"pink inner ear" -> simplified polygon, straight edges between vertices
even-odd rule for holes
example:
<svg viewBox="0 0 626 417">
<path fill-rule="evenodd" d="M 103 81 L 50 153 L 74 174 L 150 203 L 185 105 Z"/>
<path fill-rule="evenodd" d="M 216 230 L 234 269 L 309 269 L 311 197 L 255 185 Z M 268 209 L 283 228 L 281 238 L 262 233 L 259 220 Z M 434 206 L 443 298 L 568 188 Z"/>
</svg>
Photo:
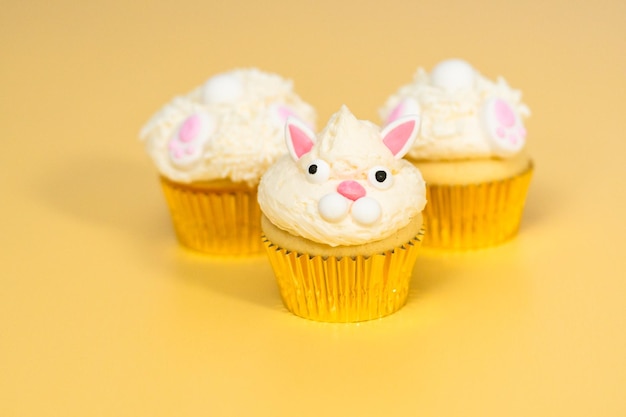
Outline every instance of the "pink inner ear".
<svg viewBox="0 0 626 417">
<path fill-rule="evenodd" d="M 504 101 L 499 99 L 495 101 L 494 109 L 496 116 L 497 120 L 503 125 L 508 128 L 512 127 L 515 123 L 515 116 L 511 107 Z"/>
<path fill-rule="evenodd" d="M 198 114 L 188 117 L 181 127 L 179 131 L 179 139 L 184 142 L 188 142 L 194 139 L 197 135 L 200 130 L 202 122 Z"/>
<path fill-rule="evenodd" d="M 310 151 L 313 145 L 313 141 L 311 141 L 307 134 L 296 126 L 292 124 L 288 125 L 290 138 L 293 148 L 295 155 L 299 158 Z"/>
<path fill-rule="evenodd" d="M 397 155 L 403 148 L 406 143 L 410 138 L 415 126 L 415 120 L 411 120 L 399 125 L 393 129 L 383 138 L 383 142 L 391 151 L 393 155 Z"/>
</svg>

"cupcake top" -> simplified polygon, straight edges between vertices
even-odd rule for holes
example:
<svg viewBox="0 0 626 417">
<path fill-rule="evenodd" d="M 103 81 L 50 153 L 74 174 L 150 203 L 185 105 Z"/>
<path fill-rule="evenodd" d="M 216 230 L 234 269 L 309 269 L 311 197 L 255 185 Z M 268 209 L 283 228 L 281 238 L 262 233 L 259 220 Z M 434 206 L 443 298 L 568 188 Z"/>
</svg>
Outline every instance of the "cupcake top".
<svg viewBox="0 0 626 417">
<path fill-rule="evenodd" d="M 175 181 L 185 183 L 226 179 L 235 182 L 244 182 L 252 186 L 256 185 L 267 168 L 277 159 L 287 151 L 284 144 L 284 126 L 288 117 L 300 118 L 307 126 L 314 126 L 316 111 L 293 92 L 292 82 L 277 75 L 263 72 L 257 69 L 237 69 L 213 77 L 186 95 L 176 97 L 153 116 L 140 132 L 140 137 L 144 142 L 161 175 Z"/>
<path fill-rule="evenodd" d="M 278 160 L 263 176 L 259 185 L 258 199 L 262 211 L 271 222 L 279 228 L 294 235 L 334 247 L 342 245 L 358 245 L 387 238 L 405 226 L 422 211 L 426 202 L 425 193 L 425 184 L 418 169 L 402 158 L 414 142 L 419 126 L 419 118 L 411 115 L 398 119 L 382 130 L 371 122 L 356 119 L 344 105 L 331 119 L 323 131 L 316 136 L 305 124 L 298 120 L 290 118 L 287 123 L 285 133 L 289 154 Z"/>
<path fill-rule="evenodd" d="M 453 160 L 477 158 L 511 158 L 521 152 L 525 144 L 526 132 L 522 119 L 530 115 L 530 111 L 521 101 L 521 92 L 510 88 L 504 79 L 500 76 L 495 83 L 484 77 L 468 63 L 459 59 L 450 59 L 437 64 L 429 75 L 424 69 L 419 68 L 412 83 L 403 86 L 389 98 L 380 110 L 380 117 L 388 123 L 408 114 L 417 114 L 421 116 L 421 127 L 417 139 L 407 155 L 412 160 Z"/>
</svg>

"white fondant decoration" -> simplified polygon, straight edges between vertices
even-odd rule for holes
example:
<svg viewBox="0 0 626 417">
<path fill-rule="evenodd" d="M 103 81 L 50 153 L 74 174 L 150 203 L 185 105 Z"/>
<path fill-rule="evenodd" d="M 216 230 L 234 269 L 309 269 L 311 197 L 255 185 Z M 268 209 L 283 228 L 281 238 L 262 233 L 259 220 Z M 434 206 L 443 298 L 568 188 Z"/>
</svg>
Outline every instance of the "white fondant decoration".
<svg viewBox="0 0 626 417">
<path fill-rule="evenodd" d="M 321 217 L 328 222 L 336 222 L 344 218 L 349 211 L 349 200 L 337 193 L 330 193 L 323 196 L 318 203 L 318 209 Z"/>
<path fill-rule="evenodd" d="M 388 168 L 381 166 L 373 166 L 368 172 L 368 180 L 371 185 L 376 188 L 381 190 L 385 190 L 390 188 L 393 184 L 393 176 L 391 172 Z"/>
<path fill-rule="evenodd" d="M 319 159 L 315 159 L 307 166 L 305 174 L 308 181 L 315 184 L 320 184 L 328 180 L 330 173 L 330 166 L 323 160 Z"/>
<path fill-rule="evenodd" d="M 506 100 L 496 97 L 488 100 L 483 104 L 482 111 L 482 119 L 492 150 L 497 156 L 506 157 L 512 156 L 521 150 L 525 143 L 526 132 L 522 120 L 510 104 Z"/>
<path fill-rule="evenodd" d="M 401 158 L 411 149 L 419 131 L 421 117 L 415 114 L 411 114 L 400 118 L 391 123 L 384 128 L 381 133 L 383 143 L 387 146 L 397 160 Z"/>
<path fill-rule="evenodd" d="M 462 89 L 468 89 L 473 86 L 476 78 L 476 73 L 472 66 L 464 60 L 458 59 L 450 59 L 441 62 L 435 66 L 431 72 L 431 81 L 434 86 L 445 90 L 451 92 Z"/>
<path fill-rule="evenodd" d="M 244 94 L 243 85 L 237 76 L 231 73 L 227 73 L 214 76 L 206 82 L 203 88 L 203 98 L 204 102 L 209 104 L 226 103 L 232 103 L 238 100 Z"/>
<path fill-rule="evenodd" d="M 258 200 L 262 211 L 272 223 L 289 233 L 334 247 L 342 245 L 358 245 L 387 238 L 406 226 L 424 208 L 426 192 L 423 179 L 419 171 L 409 162 L 397 158 L 414 134 L 417 123 L 416 118 L 399 121 L 385 130 L 385 137 L 379 127 L 370 122 L 358 119 L 344 106 L 332 116 L 326 127 L 315 137 L 306 133 L 305 127 L 296 124 L 290 119 L 289 125 L 296 128 L 287 132 L 287 142 L 291 156 L 280 159 L 265 172 L 259 185 Z M 306 178 L 309 166 L 322 158 L 330 167 L 330 174 L 326 182 L 314 185 Z M 389 185 L 388 189 L 382 190 L 372 185 L 378 171 L 384 187 Z"/>
<path fill-rule="evenodd" d="M 210 140 L 211 135 L 215 129 L 215 121 L 211 115 L 204 113 L 196 113 L 183 120 L 170 139 L 168 143 L 168 149 L 170 160 L 177 168 L 184 169 L 193 166 L 197 161 L 201 159 L 205 144 Z"/>
<path fill-rule="evenodd" d="M 289 117 L 285 126 L 285 137 L 287 149 L 294 160 L 299 160 L 302 156 L 310 151 L 316 139 L 315 133 L 302 121 L 294 117 Z"/>
<path fill-rule="evenodd" d="M 362 197 L 357 200 L 352 204 L 351 211 L 352 216 L 356 222 L 366 225 L 369 225 L 374 223 L 380 219 L 382 210 L 380 205 L 375 199 L 368 197 Z"/>
</svg>

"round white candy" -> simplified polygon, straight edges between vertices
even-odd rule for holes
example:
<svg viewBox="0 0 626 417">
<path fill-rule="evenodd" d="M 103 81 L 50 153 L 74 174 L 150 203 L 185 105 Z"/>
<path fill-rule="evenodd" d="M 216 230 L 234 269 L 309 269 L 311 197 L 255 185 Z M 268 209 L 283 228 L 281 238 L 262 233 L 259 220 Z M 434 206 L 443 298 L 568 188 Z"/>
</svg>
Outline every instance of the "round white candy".
<svg viewBox="0 0 626 417">
<path fill-rule="evenodd" d="M 381 166 L 373 166 L 368 172 L 368 180 L 371 185 L 378 189 L 383 190 L 389 189 L 393 184 L 393 176 L 391 172 L 388 168 Z"/>
<path fill-rule="evenodd" d="M 328 163 L 321 159 L 314 159 L 306 168 L 305 176 L 307 180 L 312 183 L 316 184 L 320 184 L 328 180 L 330 173 L 330 167 Z"/>
<path fill-rule="evenodd" d="M 233 74 L 228 73 L 215 76 L 209 79 L 204 86 L 203 91 L 203 99 L 207 104 L 222 103 L 232 103 L 239 99 L 243 94 L 243 87 L 238 77 Z"/>
<path fill-rule="evenodd" d="M 323 219 L 329 222 L 335 222 L 340 220 L 346 216 L 349 210 L 349 201 L 338 193 L 330 193 L 321 198 L 318 203 L 318 209 L 320 214 Z"/>
<path fill-rule="evenodd" d="M 435 66 L 431 73 L 431 83 L 435 86 L 451 92 L 461 89 L 471 88 L 474 84 L 476 73 L 472 66 L 464 60 L 456 59 L 450 59 L 441 62 Z"/>
<path fill-rule="evenodd" d="M 381 216 L 381 207 L 379 203 L 372 198 L 368 197 L 362 197 L 354 202 L 352 206 L 351 212 L 353 217 L 357 222 L 365 225 L 369 225 L 375 223 Z"/>
</svg>

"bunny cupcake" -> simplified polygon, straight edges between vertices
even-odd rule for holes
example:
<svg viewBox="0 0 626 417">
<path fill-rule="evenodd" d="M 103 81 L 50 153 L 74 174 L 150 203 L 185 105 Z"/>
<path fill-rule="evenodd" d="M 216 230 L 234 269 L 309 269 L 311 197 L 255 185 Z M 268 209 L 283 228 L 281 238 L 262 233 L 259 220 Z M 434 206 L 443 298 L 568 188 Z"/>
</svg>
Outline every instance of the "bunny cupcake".
<svg viewBox="0 0 626 417">
<path fill-rule="evenodd" d="M 260 213 L 256 197 L 258 181 L 267 168 L 287 151 L 284 145 L 284 126 L 288 116 L 300 118 L 306 125 L 314 125 L 315 111 L 293 92 L 291 82 L 276 75 L 262 72 L 256 69 L 239 69 L 217 75 L 186 95 L 175 98 L 152 117 L 140 134 L 160 174 L 162 187 L 169 207 L 178 239 L 185 246 L 198 251 L 213 254 L 235 255 L 255 253 L 263 250 L 260 238 Z"/>
<path fill-rule="evenodd" d="M 522 120 L 531 113 L 520 99 L 520 92 L 510 88 L 501 77 L 494 83 L 481 75 L 467 62 L 457 59 L 451 59 L 439 63 L 430 74 L 419 68 L 412 83 L 402 87 L 390 97 L 380 111 L 381 118 L 389 124 L 408 114 L 420 114 L 422 123 L 418 137 L 406 157 L 421 170 L 427 185 L 428 205 L 424 212 L 426 235 L 423 245 L 453 249 L 470 249 L 495 245 L 513 237 L 518 231 L 533 169 L 533 165 L 525 149 L 526 131 Z"/>
<path fill-rule="evenodd" d="M 288 119 L 285 133 L 289 155 L 282 157 L 262 176 L 258 196 L 262 214 L 262 227 L 266 248 L 279 285 L 280 293 L 287 308 L 298 316 L 320 321 L 337 322 L 353 322 L 379 318 L 397 311 L 406 301 L 411 276 L 422 234 L 422 210 L 426 204 L 425 185 L 419 170 L 401 157 L 411 148 L 419 127 L 419 118 L 415 116 L 400 118 L 382 130 L 370 122 L 357 120 L 345 106 L 332 116 L 326 128 L 316 136 L 307 125 L 296 119 Z"/>
</svg>

